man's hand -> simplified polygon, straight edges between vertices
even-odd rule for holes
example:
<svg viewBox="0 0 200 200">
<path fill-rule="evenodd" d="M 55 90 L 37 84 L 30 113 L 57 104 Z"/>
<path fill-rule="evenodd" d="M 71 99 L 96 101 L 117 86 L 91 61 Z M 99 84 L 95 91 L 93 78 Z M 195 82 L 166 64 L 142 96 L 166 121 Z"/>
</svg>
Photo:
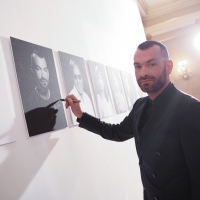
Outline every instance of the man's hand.
<svg viewBox="0 0 200 200">
<path fill-rule="evenodd" d="M 83 114 L 82 109 L 81 111 L 80 103 L 74 102 L 74 100 L 79 100 L 73 95 L 69 95 L 65 98 L 66 104 L 65 103 L 66 108 L 72 107 L 71 108 L 71 109 L 74 114 L 77 118 L 81 118 Z"/>
</svg>

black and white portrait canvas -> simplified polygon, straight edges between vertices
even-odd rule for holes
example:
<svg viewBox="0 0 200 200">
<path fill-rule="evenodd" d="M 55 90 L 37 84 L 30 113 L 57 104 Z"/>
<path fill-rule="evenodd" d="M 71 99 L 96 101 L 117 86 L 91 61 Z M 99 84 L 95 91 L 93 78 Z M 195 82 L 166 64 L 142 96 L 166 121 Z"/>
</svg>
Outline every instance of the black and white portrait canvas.
<svg viewBox="0 0 200 200">
<path fill-rule="evenodd" d="M 61 129 L 67 127 L 66 116 L 65 118 L 63 103 L 57 100 L 61 99 L 61 96 L 53 57 L 53 53 L 51 49 L 31 43 L 11 37 L 11 43 L 13 54 L 19 86 L 26 121 L 29 134 L 29 136 L 34 136 L 43 133 Z"/>
<path fill-rule="evenodd" d="M 119 70 L 115 68 L 107 66 L 106 68 L 107 68 L 108 75 L 110 84 L 113 97 L 116 113 L 119 114 L 127 111 L 127 105 L 123 88 L 121 79 Z"/>
<path fill-rule="evenodd" d="M 73 94 L 77 99 L 81 100 L 80 104 L 82 111 L 86 111 L 89 115 L 95 116 L 95 113 L 91 94 L 91 90 L 90 90 L 88 78 L 85 65 L 85 62 L 83 58 L 69 54 L 62 52 L 59 51 L 60 62 L 62 67 L 63 77 L 67 94 Z M 79 123 L 77 123 L 75 115 L 73 114 L 71 110 L 70 111 L 72 119 L 73 125 L 77 125 Z"/>
<path fill-rule="evenodd" d="M 134 74 L 130 74 L 131 80 L 133 87 L 133 91 L 135 95 L 136 99 L 138 99 L 138 98 L 146 96 L 146 93 L 142 92 L 142 91 L 138 85 L 137 80 L 136 82 L 136 78 Z"/>
<path fill-rule="evenodd" d="M 121 76 L 124 89 L 127 103 L 129 111 L 130 110 L 133 108 L 133 104 L 135 103 L 136 99 L 136 97 L 134 93 L 134 89 L 132 84 L 131 77 L 129 73 L 124 71 L 120 71 Z"/>
<path fill-rule="evenodd" d="M 95 97 L 98 113 L 98 117 L 100 118 L 104 118 L 110 116 L 112 116 L 114 113 L 113 104 L 111 100 L 111 93 L 110 93 L 108 80 L 106 74 L 105 66 L 102 64 L 92 61 L 87 61 L 91 79 L 92 84 L 93 88 L 93 92 Z"/>
</svg>

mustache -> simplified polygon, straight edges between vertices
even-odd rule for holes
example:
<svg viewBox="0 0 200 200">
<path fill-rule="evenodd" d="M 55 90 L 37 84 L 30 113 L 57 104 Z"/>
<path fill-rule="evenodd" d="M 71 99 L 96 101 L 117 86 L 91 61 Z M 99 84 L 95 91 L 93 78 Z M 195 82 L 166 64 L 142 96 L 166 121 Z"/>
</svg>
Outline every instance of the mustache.
<svg viewBox="0 0 200 200">
<path fill-rule="evenodd" d="M 141 77 L 137 80 L 139 82 L 145 80 L 155 80 L 156 78 L 155 77 L 146 75 L 147 76 Z"/>
<path fill-rule="evenodd" d="M 41 78 L 38 80 L 43 81 L 47 81 L 45 82 L 49 81 L 45 78 Z"/>
</svg>

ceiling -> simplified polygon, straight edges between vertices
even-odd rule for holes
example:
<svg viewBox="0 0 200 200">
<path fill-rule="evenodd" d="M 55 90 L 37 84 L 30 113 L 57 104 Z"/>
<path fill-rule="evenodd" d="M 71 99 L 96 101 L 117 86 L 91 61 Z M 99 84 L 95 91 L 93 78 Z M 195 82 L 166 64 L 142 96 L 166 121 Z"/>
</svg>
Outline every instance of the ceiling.
<svg viewBox="0 0 200 200">
<path fill-rule="evenodd" d="M 137 0 L 139 9 L 142 19 L 147 39 L 148 40 L 156 40 L 161 42 L 172 39 L 189 34 L 193 33 L 200 32 L 200 0 Z"/>
</svg>

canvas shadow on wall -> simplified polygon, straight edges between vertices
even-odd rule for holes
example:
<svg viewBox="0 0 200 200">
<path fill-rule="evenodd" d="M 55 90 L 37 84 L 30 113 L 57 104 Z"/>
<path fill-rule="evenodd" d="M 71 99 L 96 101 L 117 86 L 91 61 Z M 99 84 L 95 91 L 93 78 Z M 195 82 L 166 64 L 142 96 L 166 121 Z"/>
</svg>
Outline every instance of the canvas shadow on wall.
<svg viewBox="0 0 200 200">
<path fill-rule="evenodd" d="M 96 116 L 95 113 L 91 94 L 91 90 L 90 90 L 88 78 L 85 65 L 84 59 L 80 57 L 69 54 L 62 52 L 59 51 L 60 65 L 61 63 L 63 77 L 66 91 L 67 94 L 73 94 L 77 99 L 81 100 L 80 105 L 81 109 L 91 115 Z M 72 112 L 70 108 L 70 112 L 72 120 L 73 125 L 77 125 L 76 117 Z"/>
<path fill-rule="evenodd" d="M 61 129 L 67 127 L 66 118 L 64 112 L 64 108 L 62 102 L 57 100 L 61 99 L 61 96 L 55 66 L 52 50 L 48 48 L 31 43 L 11 37 L 11 43 L 15 65 L 16 71 L 22 103 L 25 115 L 26 122 L 29 134 L 29 136 L 34 136 L 43 133 Z"/>
<path fill-rule="evenodd" d="M 111 116 L 114 114 L 113 105 L 112 101 L 111 100 L 111 94 L 109 88 L 109 86 L 106 74 L 105 66 L 102 64 L 92 61 L 87 61 L 88 66 L 90 74 L 92 84 L 93 88 L 93 92 L 95 97 L 97 107 L 99 118 L 103 118 Z"/>
</svg>

